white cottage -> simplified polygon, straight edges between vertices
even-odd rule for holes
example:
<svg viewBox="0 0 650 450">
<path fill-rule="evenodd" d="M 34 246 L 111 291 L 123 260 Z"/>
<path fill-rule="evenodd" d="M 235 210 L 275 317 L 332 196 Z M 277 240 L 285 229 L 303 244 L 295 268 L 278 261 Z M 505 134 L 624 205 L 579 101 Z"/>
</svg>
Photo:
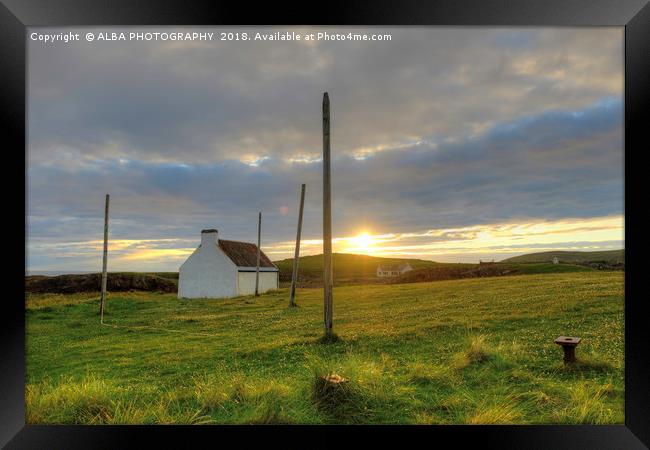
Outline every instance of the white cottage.
<svg viewBox="0 0 650 450">
<path fill-rule="evenodd" d="M 376 277 L 390 277 L 402 275 L 404 273 L 413 269 L 408 262 L 403 264 L 387 265 L 378 265 L 376 272 Z"/>
<path fill-rule="evenodd" d="M 217 229 L 209 229 L 201 231 L 201 244 L 179 268 L 178 298 L 223 298 L 253 294 L 255 290 L 255 285 L 257 258 L 257 244 L 219 239 Z M 260 252 L 259 294 L 278 287 L 278 280 L 279 270 L 264 253 Z"/>
</svg>

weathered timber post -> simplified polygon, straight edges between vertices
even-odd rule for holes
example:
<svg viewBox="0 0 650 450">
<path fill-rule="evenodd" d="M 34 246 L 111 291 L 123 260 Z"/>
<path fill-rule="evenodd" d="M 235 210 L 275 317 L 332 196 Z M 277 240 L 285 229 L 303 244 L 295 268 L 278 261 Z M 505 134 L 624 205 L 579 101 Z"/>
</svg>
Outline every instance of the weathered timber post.
<svg viewBox="0 0 650 450">
<path fill-rule="evenodd" d="M 106 194 L 105 201 L 105 209 L 104 232 L 103 257 L 102 271 L 101 288 L 100 311 L 100 324 L 103 324 L 103 320 L 106 297 L 107 279 L 107 262 L 108 240 L 109 207 L 109 202 L 110 198 L 109 194 Z"/>
<path fill-rule="evenodd" d="M 263 213 L 259 212 L 258 219 L 258 229 L 257 252 L 257 260 L 256 269 L 255 292 L 254 296 L 259 296 L 258 287 L 259 289 L 259 279 L 260 257 L 261 249 L 260 251 L 261 239 L 261 222 L 262 214 Z"/>
<path fill-rule="evenodd" d="M 331 339 L 333 336 L 333 325 L 332 321 L 333 311 L 333 279 L 332 256 L 331 239 L 332 241 L 331 220 L 331 190 L 330 167 L 330 107 L 328 93 L 324 92 L 322 107 L 323 131 L 323 241 L 324 263 L 324 325 L 325 339 Z"/>
<path fill-rule="evenodd" d="M 303 213 L 305 193 L 305 184 L 301 184 L 301 192 L 299 208 L 299 213 L 297 230 L 296 241 L 293 265 L 292 277 L 292 281 L 290 295 L 290 301 L 289 306 L 296 306 L 295 297 L 295 293 L 297 281 L 297 277 L 299 261 L 299 256 L 301 233 L 302 222 L 303 218 Z"/>
</svg>

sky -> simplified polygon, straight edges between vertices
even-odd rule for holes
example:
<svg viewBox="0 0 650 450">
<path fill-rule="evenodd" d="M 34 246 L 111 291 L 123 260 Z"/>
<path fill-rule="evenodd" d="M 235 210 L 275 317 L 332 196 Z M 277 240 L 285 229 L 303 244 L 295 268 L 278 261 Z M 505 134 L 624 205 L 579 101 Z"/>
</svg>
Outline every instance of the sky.
<svg viewBox="0 0 650 450">
<path fill-rule="evenodd" d="M 257 212 L 263 211 L 262 249 L 273 261 L 293 256 L 301 182 L 307 184 L 301 255 L 322 253 L 322 94 L 328 91 L 331 105 L 333 251 L 454 262 L 497 260 L 530 252 L 553 250 L 603 250 L 624 248 L 623 107 L 623 28 L 349 27 L 40 28 L 28 29 L 41 34 L 81 32 L 79 42 L 28 40 L 27 271 L 98 271 L 101 267 L 104 195 L 111 194 L 109 270 L 175 271 L 199 243 L 201 228 L 217 228 L 220 238 L 256 242 Z M 85 33 L 134 31 L 272 33 L 277 31 L 388 34 L 390 41 L 85 41 Z"/>
</svg>

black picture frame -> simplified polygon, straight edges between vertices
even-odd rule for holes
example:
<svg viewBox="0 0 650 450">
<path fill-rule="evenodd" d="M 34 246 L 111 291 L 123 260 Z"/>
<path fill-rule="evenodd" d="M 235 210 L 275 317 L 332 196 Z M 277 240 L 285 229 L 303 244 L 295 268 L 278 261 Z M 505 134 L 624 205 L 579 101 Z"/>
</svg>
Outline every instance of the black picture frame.
<svg viewBox="0 0 650 450">
<path fill-rule="evenodd" d="M 281 6 L 274 3 L 258 4 L 210 2 L 101 0 L 0 0 L 0 58 L 2 69 L 0 121 L 5 136 L 3 191 L 11 201 L 5 214 L 5 236 L 26 236 L 26 222 L 6 219 L 19 217 L 27 204 L 16 192 L 16 178 L 26 183 L 25 161 L 26 127 L 26 30 L 28 26 L 281 24 L 288 25 L 436 25 L 519 26 L 625 26 L 625 252 L 627 264 L 625 278 L 625 425 L 613 426 L 570 425 L 544 426 L 468 426 L 356 427 L 368 438 L 386 443 L 390 437 L 406 431 L 426 446 L 439 446 L 442 441 L 500 448 L 571 448 L 635 449 L 650 446 L 650 387 L 648 315 L 643 294 L 642 231 L 643 155 L 650 147 L 643 139 L 648 123 L 650 72 L 650 5 L 647 0 L 518 0 L 378 1 L 353 3 L 333 1 L 308 5 Z M 5 281 L 12 287 L 3 302 L 0 362 L 0 444 L 9 448 L 127 448 L 149 445 L 155 440 L 163 447 L 186 445 L 202 438 L 216 446 L 232 438 L 248 441 L 253 437 L 268 439 L 280 432 L 288 445 L 303 447 L 338 446 L 346 442 L 329 440 L 333 431 L 350 431 L 349 427 L 327 426 L 250 427 L 122 426 L 47 426 L 25 425 L 24 402 L 25 367 L 24 304 L 24 275 L 18 266 L 25 258 L 25 249 L 17 239 L 11 239 L 15 249 L 6 260 Z M 399 442 L 417 445 L 415 440 Z"/>
</svg>

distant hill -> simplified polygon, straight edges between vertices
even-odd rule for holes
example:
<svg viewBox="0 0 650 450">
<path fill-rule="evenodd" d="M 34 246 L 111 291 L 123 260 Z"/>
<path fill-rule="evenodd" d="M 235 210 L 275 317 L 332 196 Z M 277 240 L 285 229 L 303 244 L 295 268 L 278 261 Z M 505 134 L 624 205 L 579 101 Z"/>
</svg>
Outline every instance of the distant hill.
<svg viewBox="0 0 650 450">
<path fill-rule="evenodd" d="M 334 280 L 336 284 L 349 284 L 357 282 L 362 282 L 369 279 L 376 279 L 376 269 L 379 264 L 387 265 L 404 263 L 408 262 L 414 270 L 430 268 L 452 266 L 456 267 L 473 265 L 441 263 L 419 259 L 389 258 L 354 254 L 332 253 Z M 322 282 L 323 270 L 323 254 L 299 257 L 299 280 L 302 285 L 318 284 Z M 293 264 L 293 258 L 273 262 L 280 268 L 280 282 L 290 282 Z"/>
<path fill-rule="evenodd" d="M 504 262 L 500 263 L 477 264 L 463 263 L 443 263 L 418 259 L 388 258 L 353 254 L 333 253 L 334 286 L 360 284 L 382 284 L 405 283 L 491 276 L 573 272 L 581 272 L 594 270 L 601 267 L 593 267 L 588 264 L 567 263 L 555 264 L 546 260 L 539 263 Z M 322 286 L 323 268 L 323 254 L 300 257 L 298 280 L 299 287 L 313 287 Z M 378 264 L 397 264 L 407 262 L 414 269 L 398 277 L 386 278 L 376 278 L 376 269 Z M 280 278 L 281 286 L 287 286 L 291 280 L 293 258 L 273 262 L 280 268 Z"/>
<path fill-rule="evenodd" d="M 513 275 L 542 274 L 580 272 L 588 272 L 596 270 L 582 265 L 568 264 L 538 263 L 489 263 L 487 264 L 463 265 L 446 266 L 414 270 L 406 273 L 398 277 L 382 279 L 380 284 L 408 283 L 483 277 L 495 277 Z"/>
<path fill-rule="evenodd" d="M 625 259 L 624 249 L 620 250 L 602 251 L 587 252 L 581 251 L 553 251 L 527 254 L 506 259 L 500 262 L 525 263 L 532 263 L 551 262 L 555 256 L 561 263 L 596 263 L 600 262 L 615 263 L 624 263 Z"/>
</svg>

